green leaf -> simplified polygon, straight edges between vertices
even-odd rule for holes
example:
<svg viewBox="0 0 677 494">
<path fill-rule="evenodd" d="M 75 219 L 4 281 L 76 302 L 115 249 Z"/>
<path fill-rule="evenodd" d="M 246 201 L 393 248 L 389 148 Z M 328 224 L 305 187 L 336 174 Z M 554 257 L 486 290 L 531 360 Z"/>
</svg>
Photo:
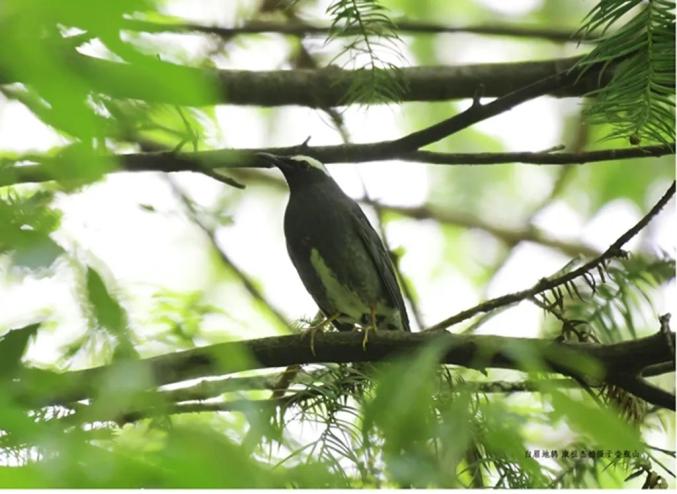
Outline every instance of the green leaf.
<svg viewBox="0 0 677 494">
<path fill-rule="evenodd" d="M 126 319 L 124 309 L 110 293 L 107 288 L 100 274 L 91 267 L 87 267 L 86 278 L 88 300 L 92 306 L 94 315 L 99 324 L 109 330 L 114 334 L 118 334 L 124 330 L 126 323 Z"/>
<path fill-rule="evenodd" d="M 50 267 L 59 256 L 64 253 L 63 249 L 47 235 L 38 232 L 30 231 L 23 231 L 18 233 L 15 239 L 19 245 L 16 246 L 11 258 L 14 265 L 32 270 L 37 270 Z"/>
<path fill-rule="evenodd" d="M 399 73 L 397 65 L 384 59 L 384 55 L 393 55 L 400 60 L 404 59 L 400 50 L 401 40 L 397 32 L 397 27 L 386 14 L 386 9 L 376 0 L 335 0 L 326 8 L 326 13 L 333 18 L 327 42 L 340 38 L 350 40 L 334 58 L 332 62 L 347 55 L 352 63 L 359 55 L 367 55 L 368 61 L 357 68 L 345 98 L 345 105 L 353 102 L 372 103 L 384 103 L 398 101 L 407 90 L 406 84 Z"/>
<path fill-rule="evenodd" d="M 600 28 L 606 31 L 635 8 L 639 9 L 635 16 L 614 32 L 605 36 L 592 51 L 581 59 L 577 65 L 585 70 L 594 64 L 615 62 L 611 80 L 607 85 L 591 93 L 594 98 L 584 113 L 592 123 L 611 123 L 612 129 L 604 139 L 625 138 L 634 146 L 645 140 L 671 144 L 675 142 L 675 112 L 674 108 L 675 68 L 675 25 L 674 2 L 657 0 L 646 2 L 635 0 L 601 0 L 587 16 L 581 32 L 589 34 Z"/>
<path fill-rule="evenodd" d="M 93 317 L 100 326 L 115 336 L 117 343 L 115 350 L 114 357 L 129 358 L 137 358 L 138 355 L 130 338 L 127 315 L 125 310 L 115 297 L 111 294 L 100 274 L 88 265 L 86 275 L 86 292 L 88 304 L 91 308 Z"/>
<path fill-rule="evenodd" d="M 60 212 L 51 208 L 52 194 L 45 192 L 37 192 L 28 196 L 22 196 L 13 192 L 9 192 L 4 199 L 0 197 L 0 253 L 7 252 L 15 265 L 32 269 L 45 268 L 51 266 L 56 258 L 63 253 L 63 249 L 50 238 L 49 234 L 57 228 L 60 222 Z"/>
<path fill-rule="evenodd" d="M 17 329 L 11 330 L 0 339 L 0 380 L 6 379 L 15 373 L 21 366 L 21 359 L 24 354 L 30 340 L 38 331 L 40 324 L 33 324 Z"/>
<path fill-rule="evenodd" d="M 403 485 L 425 486 L 430 484 L 449 486 L 455 485 L 455 469 L 453 465 L 447 465 L 443 471 L 438 468 L 434 452 L 429 443 L 431 439 L 438 436 L 441 428 L 446 439 L 452 431 L 460 432 L 459 422 L 447 421 L 443 424 L 438 424 L 433 413 L 435 406 L 435 393 L 439 379 L 437 374 L 441 357 L 446 349 L 440 345 L 428 345 L 417 354 L 383 366 L 377 381 L 374 398 L 365 404 L 363 429 L 367 435 L 374 428 L 380 431 L 384 441 L 383 445 L 384 457 L 389 473 L 395 481 Z M 465 445 L 463 435 L 456 434 L 454 447 L 463 450 Z M 464 398 L 459 398 L 457 411 L 466 410 Z M 460 460 L 460 455 L 450 453 L 450 457 Z"/>
<path fill-rule="evenodd" d="M 638 431 L 622 420 L 610 409 L 600 407 L 595 403 L 588 400 L 576 400 L 561 392 L 553 389 L 551 393 L 553 408 L 552 416 L 554 421 L 564 417 L 573 429 L 592 441 L 595 446 L 606 449 L 617 450 L 643 451 L 644 447 Z"/>
</svg>

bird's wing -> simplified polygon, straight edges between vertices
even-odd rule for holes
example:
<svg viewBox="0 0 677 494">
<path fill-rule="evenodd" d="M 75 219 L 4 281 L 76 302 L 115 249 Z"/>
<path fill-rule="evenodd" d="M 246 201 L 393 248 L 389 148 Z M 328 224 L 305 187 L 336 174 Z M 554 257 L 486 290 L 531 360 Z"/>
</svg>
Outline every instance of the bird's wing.
<svg viewBox="0 0 677 494">
<path fill-rule="evenodd" d="M 352 216 L 355 228 L 367 251 L 374 264 L 389 297 L 396 305 L 401 314 L 404 330 L 410 331 L 408 317 L 400 289 L 395 275 L 394 268 L 389 255 L 386 251 L 381 240 L 358 205 L 353 203 L 353 214 Z"/>
</svg>

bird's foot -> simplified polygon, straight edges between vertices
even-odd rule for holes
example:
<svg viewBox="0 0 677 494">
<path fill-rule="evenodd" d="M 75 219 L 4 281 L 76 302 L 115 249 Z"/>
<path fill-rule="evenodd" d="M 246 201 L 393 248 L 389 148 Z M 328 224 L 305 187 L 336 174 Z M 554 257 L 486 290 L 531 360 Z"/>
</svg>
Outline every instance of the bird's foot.
<svg viewBox="0 0 677 494">
<path fill-rule="evenodd" d="M 363 339 L 362 344 L 363 351 L 367 352 L 366 351 L 369 333 L 370 330 L 376 332 L 377 330 L 375 307 L 371 307 L 370 309 L 371 325 L 364 327 L 364 335 Z"/>
<path fill-rule="evenodd" d="M 364 352 L 365 351 L 366 352 L 368 340 L 369 332 L 370 330 L 376 331 L 376 327 L 374 327 L 369 326 L 363 329 L 364 334 L 362 342 L 362 347 Z"/>
<path fill-rule="evenodd" d="M 338 313 L 332 317 L 324 318 L 319 322 L 308 327 L 303 333 L 303 337 L 309 336 L 310 340 L 310 349 L 313 356 L 316 356 L 315 345 L 315 337 L 316 333 L 320 332 L 324 332 L 326 325 L 331 323 L 338 317 Z"/>
</svg>

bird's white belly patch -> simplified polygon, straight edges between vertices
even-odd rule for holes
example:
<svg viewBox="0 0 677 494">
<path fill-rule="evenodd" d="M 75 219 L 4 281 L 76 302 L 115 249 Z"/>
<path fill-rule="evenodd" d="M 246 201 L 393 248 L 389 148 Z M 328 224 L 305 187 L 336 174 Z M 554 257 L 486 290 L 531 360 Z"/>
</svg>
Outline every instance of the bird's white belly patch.
<svg viewBox="0 0 677 494">
<path fill-rule="evenodd" d="M 336 308 L 339 312 L 348 317 L 338 317 L 339 322 L 344 322 L 366 326 L 371 325 L 370 316 L 371 309 L 357 294 L 340 283 L 333 272 L 326 264 L 317 249 L 311 249 L 310 261 L 326 291 L 327 296 L 332 306 Z M 398 329 L 402 329 L 401 317 L 399 310 L 385 306 L 381 303 L 377 303 L 374 310 L 378 320 L 383 321 L 389 326 L 393 326 Z M 328 317 L 336 316 L 336 314 L 324 314 Z"/>
</svg>

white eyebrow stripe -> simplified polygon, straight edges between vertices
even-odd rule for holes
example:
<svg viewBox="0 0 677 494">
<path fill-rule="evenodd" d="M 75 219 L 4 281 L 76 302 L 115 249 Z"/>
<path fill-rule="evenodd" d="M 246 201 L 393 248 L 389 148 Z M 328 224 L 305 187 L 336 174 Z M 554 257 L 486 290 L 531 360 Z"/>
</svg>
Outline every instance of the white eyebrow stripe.
<svg viewBox="0 0 677 494">
<path fill-rule="evenodd" d="M 308 156 L 302 155 L 296 155 L 289 158 L 293 160 L 305 162 L 312 167 L 320 170 L 329 176 L 329 173 L 323 163 L 316 159 Z"/>
</svg>

